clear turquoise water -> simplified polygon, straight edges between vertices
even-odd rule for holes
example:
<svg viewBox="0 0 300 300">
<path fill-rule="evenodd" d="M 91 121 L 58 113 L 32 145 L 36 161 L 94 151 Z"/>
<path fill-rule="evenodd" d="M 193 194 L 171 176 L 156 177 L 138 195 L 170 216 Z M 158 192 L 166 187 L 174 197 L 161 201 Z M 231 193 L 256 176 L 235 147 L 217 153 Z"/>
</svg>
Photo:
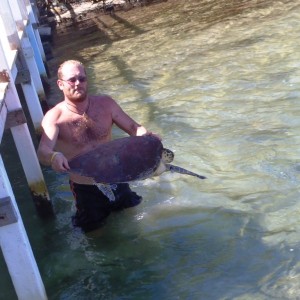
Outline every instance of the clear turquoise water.
<svg viewBox="0 0 300 300">
<path fill-rule="evenodd" d="M 117 17 L 114 26 L 108 30 L 105 42 L 98 38 L 97 32 L 74 44 L 66 55 L 82 59 L 87 63 L 91 93 L 106 93 L 112 95 L 132 117 L 163 137 L 164 145 L 175 151 L 175 164 L 207 176 L 207 180 L 203 181 L 175 174 L 165 174 L 160 177 L 133 184 L 132 188 L 144 197 L 142 204 L 135 208 L 111 215 L 105 227 L 96 235 L 85 235 L 73 229 L 70 222 L 74 207 L 66 176 L 44 169 L 57 218 L 49 222 L 39 221 L 29 197 L 22 173 L 12 165 L 11 153 L 7 154 L 16 194 L 27 231 L 36 257 L 49 299 L 300 299 L 300 241 L 299 200 L 300 158 L 299 117 L 300 109 L 298 88 L 300 80 L 299 62 L 300 1 L 182 1 L 173 3 L 169 0 L 161 10 L 158 6 L 139 9 L 139 13 L 126 19 L 121 15 Z M 1 299 L 13 299 L 13 288 L 5 272 L 0 273 L 0 288 L 6 292 Z M 114 129 L 115 138 L 123 135 L 118 129 Z M 6 267 L 1 260 L 1 270 Z"/>
</svg>

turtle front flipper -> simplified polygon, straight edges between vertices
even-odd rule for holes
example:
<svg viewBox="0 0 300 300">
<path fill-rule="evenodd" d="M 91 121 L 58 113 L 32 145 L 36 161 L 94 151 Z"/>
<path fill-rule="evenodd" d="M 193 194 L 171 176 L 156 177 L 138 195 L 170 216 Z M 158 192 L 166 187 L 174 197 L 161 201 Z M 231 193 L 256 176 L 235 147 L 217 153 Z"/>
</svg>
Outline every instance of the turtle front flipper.
<svg viewBox="0 0 300 300">
<path fill-rule="evenodd" d="M 185 169 L 178 166 L 173 165 L 169 164 L 166 164 L 166 166 L 167 170 L 172 172 L 188 175 L 196 177 L 200 179 L 206 179 L 206 177 L 195 173 Z"/>
<path fill-rule="evenodd" d="M 110 184 L 99 183 L 95 183 L 95 184 L 100 191 L 111 201 L 115 201 L 115 196 L 113 192 Z"/>
</svg>

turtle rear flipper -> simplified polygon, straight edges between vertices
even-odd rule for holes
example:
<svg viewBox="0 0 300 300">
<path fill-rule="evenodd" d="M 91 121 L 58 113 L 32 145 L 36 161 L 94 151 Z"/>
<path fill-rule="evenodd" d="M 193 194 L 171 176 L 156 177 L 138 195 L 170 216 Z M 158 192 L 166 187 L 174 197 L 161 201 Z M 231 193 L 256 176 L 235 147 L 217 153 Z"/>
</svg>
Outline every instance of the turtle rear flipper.
<svg viewBox="0 0 300 300">
<path fill-rule="evenodd" d="M 184 174 L 196 177 L 200 179 L 206 179 L 206 177 L 195 173 L 185 169 L 178 166 L 173 165 L 169 164 L 166 164 L 167 170 L 173 172 L 177 173 Z"/>
<path fill-rule="evenodd" d="M 95 184 L 100 191 L 111 201 L 115 201 L 115 196 L 113 192 L 110 184 L 99 183 L 95 183 Z"/>
</svg>

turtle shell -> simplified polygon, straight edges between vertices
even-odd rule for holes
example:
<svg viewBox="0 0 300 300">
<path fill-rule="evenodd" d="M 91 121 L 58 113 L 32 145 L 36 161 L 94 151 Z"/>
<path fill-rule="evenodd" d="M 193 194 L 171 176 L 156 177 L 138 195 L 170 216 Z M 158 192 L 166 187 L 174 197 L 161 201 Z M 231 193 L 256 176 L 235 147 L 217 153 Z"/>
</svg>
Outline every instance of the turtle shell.
<svg viewBox="0 0 300 300">
<path fill-rule="evenodd" d="M 144 179 L 150 177 L 158 167 L 162 156 L 163 146 L 159 139 L 150 135 L 145 136 L 137 136 L 121 138 L 102 144 L 90 151 L 77 156 L 69 161 L 70 171 L 85 176 L 92 177 L 97 183 L 116 183 L 127 182 Z"/>
</svg>

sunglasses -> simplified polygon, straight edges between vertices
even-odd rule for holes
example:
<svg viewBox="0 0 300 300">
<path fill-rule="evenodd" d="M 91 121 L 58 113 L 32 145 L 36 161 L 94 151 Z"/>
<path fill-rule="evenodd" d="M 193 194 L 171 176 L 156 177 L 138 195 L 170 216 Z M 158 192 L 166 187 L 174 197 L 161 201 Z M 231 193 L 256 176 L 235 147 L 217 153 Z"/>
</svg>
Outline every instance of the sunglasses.
<svg viewBox="0 0 300 300">
<path fill-rule="evenodd" d="M 70 84 L 75 84 L 77 80 L 81 83 L 88 81 L 86 80 L 88 79 L 84 76 L 79 76 L 77 77 L 72 77 L 66 80 L 62 79 L 59 80 L 61 80 L 69 83 Z"/>
</svg>

